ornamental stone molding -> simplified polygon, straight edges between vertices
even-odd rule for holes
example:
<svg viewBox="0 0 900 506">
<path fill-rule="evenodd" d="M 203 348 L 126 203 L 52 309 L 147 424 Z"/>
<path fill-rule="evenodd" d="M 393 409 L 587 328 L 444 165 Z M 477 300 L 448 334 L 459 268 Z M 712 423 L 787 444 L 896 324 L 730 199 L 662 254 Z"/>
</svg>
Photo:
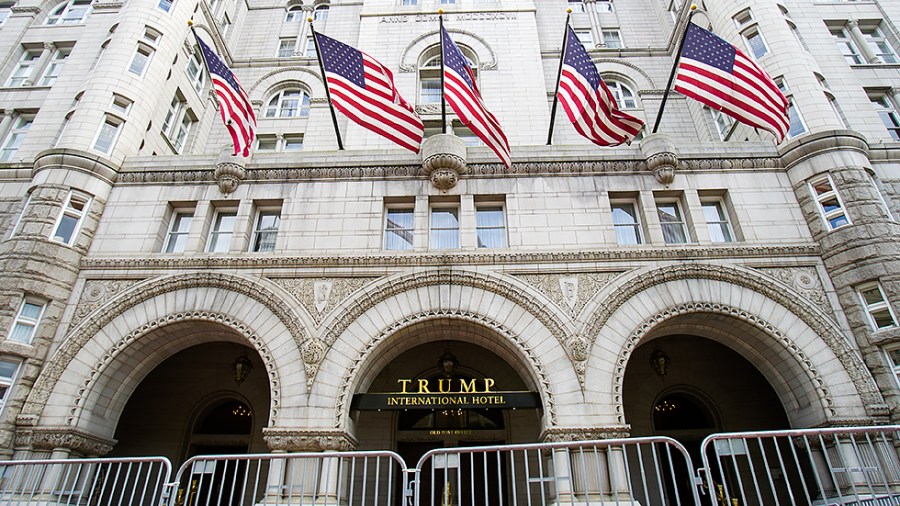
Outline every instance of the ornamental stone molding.
<svg viewBox="0 0 900 506">
<path fill-rule="evenodd" d="M 452 134 L 438 134 L 425 139 L 421 149 L 422 159 L 422 171 L 431 181 L 434 187 L 445 192 L 455 186 L 459 179 L 460 175 L 465 173 L 467 169 L 466 160 L 466 146 L 463 140 Z"/>
<path fill-rule="evenodd" d="M 73 149 L 61 149 L 55 148 L 40 152 L 34 161 L 32 173 L 32 179 L 41 171 L 51 169 L 66 169 L 89 174 L 110 185 L 117 180 L 119 167 L 111 164 L 108 160 L 99 155 Z"/>
<path fill-rule="evenodd" d="M 355 450 L 359 443 L 354 437 L 344 431 L 332 430 L 311 430 L 276 427 L 263 428 L 263 438 L 271 451 L 290 452 L 350 451 Z"/>
<path fill-rule="evenodd" d="M 70 330 L 59 348 L 45 364 L 42 373 L 37 379 L 22 409 L 22 414 L 40 417 L 49 398 L 59 379 L 77 354 L 97 332 L 127 310 L 154 297 L 171 292 L 195 288 L 215 288 L 238 293 L 267 307 L 289 331 L 298 347 L 305 339 L 306 333 L 299 323 L 300 319 L 279 295 L 257 281 L 234 275 L 207 271 L 155 278 L 134 285 L 114 298 L 99 306 L 85 317 L 82 322 Z"/>
<path fill-rule="evenodd" d="M 544 429 L 539 436 L 539 441 L 546 443 L 557 443 L 580 442 L 596 440 L 622 439 L 629 437 L 631 428 L 629 424 L 620 426 L 598 427 L 552 427 Z"/>
<path fill-rule="evenodd" d="M 420 288 L 443 285 L 466 286 L 482 290 L 499 295 L 520 306 L 544 325 L 548 330 L 566 350 L 570 355 L 571 351 L 567 344 L 571 335 L 561 320 L 539 300 L 524 294 L 521 287 L 495 275 L 452 268 L 444 268 L 412 273 L 396 278 L 388 279 L 362 292 L 342 306 L 338 317 L 329 324 L 322 338 L 325 344 L 329 349 L 343 332 L 358 318 L 367 311 L 388 298 Z M 583 374 L 578 378 L 583 383 Z"/>
<path fill-rule="evenodd" d="M 555 423 L 556 415 L 554 396 L 552 384 L 539 358 L 522 340 L 519 336 L 487 316 L 466 311 L 452 310 L 440 310 L 410 315 L 397 321 L 374 336 L 367 342 L 345 374 L 339 388 L 335 404 L 334 428 L 338 429 L 344 426 L 354 386 L 361 368 L 381 342 L 405 328 L 430 320 L 443 319 L 452 319 L 468 321 L 488 328 L 500 335 L 513 344 L 527 362 L 535 375 L 534 379 L 540 384 L 543 408 L 551 425 Z"/>
<path fill-rule="evenodd" d="M 227 315 L 210 311 L 188 311 L 166 315 L 153 321 L 145 323 L 117 341 L 112 347 L 105 351 L 99 360 L 95 362 L 88 374 L 83 376 L 77 395 L 73 398 L 66 421 L 68 426 L 77 425 L 77 420 L 84 405 L 84 401 L 90 394 L 103 373 L 130 345 L 144 336 L 168 325 L 183 322 L 206 321 L 229 327 L 245 338 L 257 352 L 265 366 L 269 380 L 271 405 L 270 407 L 269 424 L 274 424 L 280 407 L 280 378 L 274 357 L 261 338 L 244 323 Z"/>
<path fill-rule="evenodd" d="M 723 304 L 708 302 L 692 302 L 671 307 L 645 320 L 626 340 L 615 363 L 612 390 L 617 421 L 625 423 L 623 396 L 624 378 L 630 356 L 646 335 L 662 323 L 673 318 L 687 314 L 704 313 L 721 314 L 739 319 L 761 330 L 782 345 L 795 359 L 805 372 L 810 383 L 817 392 L 826 418 L 836 415 L 833 399 L 825 386 L 825 381 L 814 367 L 811 361 L 802 350 L 779 329 L 761 318 L 746 311 Z"/>
<path fill-rule="evenodd" d="M 19 6 L 13 5 L 10 9 L 12 13 L 17 14 L 31 14 L 36 15 L 41 13 L 41 9 L 36 6 Z"/>
<path fill-rule="evenodd" d="M 674 181 L 675 172 L 678 165 L 678 157 L 676 147 L 674 142 L 668 135 L 659 133 L 649 135 L 640 141 L 640 148 L 646 159 L 648 169 L 652 172 L 659 183 L 668 186 Z"/>
<path fill-rule="evenodd" d="M 116 444 L 117 440 L 98 436 L 70 427 L 34 427 L 20 428 L 16 432 L 16 439 L 15 444 L 17 449 L 27 449 L 37 451 L 52 451 L 64 449 L 76 452 L 86 456 L 102 456 L 108 454 Z"/>
<path fill-rule="evenodd" d="M 587 301 L 594 296 L 615 277 L 619 275 L 624 271 L 612 271 L 610 272 L 583 272 L 575 273 L 571 272 L 548 274 L 513 274 L 514 277 L 529 284 L 551 300 L 571 317 L 577 316 L 583 309 Z"/>
<path fill-rule="evenodd" d="M 692 279 L 705 279 L 734 284 L 756 292 L 773 300 L 795 315 L 821 337 L 823 341 L 832 351 L 850 377 L 866 408 L 868 414 L 872 416 L 885 416 L 889 412 L 883 398 L 867 368 L 836 324 L 817 308 L 805 302 L 801 295 L 788 286 L 750 269 L 730 266 L 705 264 L 677 264 L 663 266 L 641 273 L 634 279 L 623 280 L 619 288 L 603 301 L 602 306 L 593 314 L 582 335 L 591 343 L 599 338 L 600 332 L 614 312 L 629 299 L 654 286 L 673 281 Z"/>
<path fill-rule="evenodd" d="M 285 290 L 301 304 L 313 320 L 316 326 L 320 325 L 325 317 L 338 305 L 353 293 L 378 278 L 374 277 L 287 278 L 275 277 L 266 278 Z M 326 283 L 330 285 L 327 294 L 323 293 L 320 283 Z M 320 296 L 325 298 L 320 300 Z"/>
<path fill-rule="evenodd" d="M 820 310 L 826 316 L 835 322 L 834 310 L 829 301 L 818 273 L 814 267 L 779 267 L 777 268 L 755 268 L 759 271 L 778 280 L 798 292 L 808 301 Z"/>
<path fill-rule="evenodd" d="M 234 192 L 240 184 L 246 177 L 246 171 L 242 163 L 232 160 L 225 160 L 217 163 L 214 172 L 213 176 L 216 180 L 221 193 L 226 196 Z M 234 160 L 240 160 L 235 155 Z"/>
<path fill-rule="evenodd" d="M 457 29 L 446 29 L 452 35 L 463 35 L 454 39 L 455 41 L 469 47 L 479 56 L 480 70 L 497 70 L 497 59 L 495 51 L 483 38 L 473 32 Z M 418 61 L 421 54 L 430 46 L 439 40 L 438 30 L 433 30 L 421 34 L 410 42 L 401 54 L 399 68 L 401 73 L 416 72 L 418 68 Z"/>
<path fill-rule="evenodd" d="M 848 130 L 832 130 L 816 132 L 806 135 L 787 143 L 780 148 L 781 157 L 784 167 L 789 169 L 809 158 L 837 150 L 855 150 L 869 158 L 869 147 L 865 137 L 856 132 Z"/>
<path fill-rule="evenodd" d="M 85 284 L 68 328 L 70 329 L 74 327 L 79 323 L 89 314 L 96 310 L 98 307 L 128 288 L 141 281 L 141 279 L 96 279 L 94 280 L 88 280 Z"/>
<path fill-rule="evenodd" d="M 730 259 L 770 259 L 779 257 L 818 256 L 823 252 L 817 243 L 770 246 L 751 246 L 732 243 L 725 245 L 688 245 L 676 249 L 663 247 L 631 250 L 616 249 L 570 252 L 498 252 L 488 253 L 472 252 L 444 253 L 421 253 L 406 255 L 377 254 L 353 256 L 223 256 L 211 257 L 205 256 L 187 257 L 162 256 L 127 258 L 86 258 L 81 260 L 82 269 L 119 271 L 124 270 L 169 269 L 175 270 L 196 269 L 263 269 L 286 268 L 401 267 L 440 267 L 448 265 L 486 266 L 517 265 L 525 263 L 558 264 L 592 262 L 657 261 L 681 262 L 691 260 Z"/>
</svg>

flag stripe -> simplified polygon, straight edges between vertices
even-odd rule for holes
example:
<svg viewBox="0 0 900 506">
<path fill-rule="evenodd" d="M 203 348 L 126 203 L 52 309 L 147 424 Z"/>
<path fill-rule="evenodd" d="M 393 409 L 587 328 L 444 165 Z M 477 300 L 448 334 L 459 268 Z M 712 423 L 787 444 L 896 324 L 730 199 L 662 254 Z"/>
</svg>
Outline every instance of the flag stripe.
<svg viewBox="0 0 900 506">
<path fill-rule="evenodd" d="M 201 39 L 194 34 L 210 74 L 213 90 L 218 98 L 220 115 L 232 139 L 235 155 L 240 153 L 244 156 L 249 156 L 251 147 L 254 141 L 257 123 L 253 107 L 246 93 L 232 72 L 221 58 Z"/>
</svg>

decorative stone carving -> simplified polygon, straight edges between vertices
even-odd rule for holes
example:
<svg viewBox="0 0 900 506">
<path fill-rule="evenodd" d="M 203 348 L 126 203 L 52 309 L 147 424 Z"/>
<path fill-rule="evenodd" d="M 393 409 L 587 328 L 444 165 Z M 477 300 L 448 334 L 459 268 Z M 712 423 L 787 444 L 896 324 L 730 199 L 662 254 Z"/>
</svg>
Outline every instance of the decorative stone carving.
<svg viewBox="0 0 900 506">
<path fill-rule="evenodd" d="M 491 329 L 499 334 L 509 342 L 513 343 L 527 361 L 535 374 L 542 394 L 543 408 L 550 424 L 555 423 L 556 415 L 553 388 L 548 376 L 542 364 L 536 354 L 522 342 L 521 338 L 502 325 L 482 315 L 462 311 L 448 310 L 446 311 L 434 311 L 408 316 L 381 331 L 368 342 L 343 377 L 335 405 L 335 417 L 334 428 L 340 428 L 344 425 L 345 415 L 349 400 L 352 394 L 353 382 L 358 376 L 360 369 L 371 353 L 382 341 L 406 327 L 417 325 L 424 321 L 433 319 L 452 318 L 473 322 Z"/>
<path fill-rule="evenodd" d="M 224 195 L 228 195 L 232 193 L 246 177 L 246 171 L 243 165 L 232 161 L 220 161 L 216 166 L 214 173 L 214 177 L 216 180 L 220 190 Z"/>
<path fill-rule="evenodd" d="M 42 427 L 20 428 L 16 432 L 16 447 L 38 451 L 52 451 L 60 449 L 67 449 L 88 456 L 103 456 L 110 452 L 118 441 L 98 436 L 70 427 Z"/>
<path fill-rule="evenodd" d="M 316 325 L 320 325 L 328 313 L 355 291 L 369 283 L 375 278 L 369 277 L 347 278 L 273 278 L 269 279 L 286 290 L 300 302 L 313 319 Z M 328 286 L 327 290 L 323 291 L 323 286 Z"/>
<path fill-rule="evenodd" d="M 423 159 L 422 166 L 423 173 L 430 178 L 433 185 L 437 188 L 444 191 L 454 187 L 459 179 L 459 175 L 465 173 L 467 169 L 466 160 L 466 147 L 464 141 L 455 135 L 447 134 L 438 134 L 430 137 L 425 140 L 422 147 L 422 155 Z"/>
<path fill-rule="evenodd" d="M 674 141 L 665 134 L 658 133 L 649 135 L 640 141 L 640 146 L 641 152 L 645 155 L 647 162 L 648 169 L 652 171 L 658 182 L 666 186 L 670 185 L 674 180 L 675 171 L 678 164 L 678 159 Z"/>
<path fill-rule="evenodd" d="M 314 300 L 316 311 L 321 314 L 327 305 L 333 284 L 329 281 L 318 281 L 314 283 L 313 288 Z"/>
<path fill-rule="evenodd" d="M 539 441 L 547 443 L 580 442 L 595 440 L 617 439 L 629 437 L 631 425 L 623 425 L 621 426 L 599 427 L 550 427 L 543 430 L 539 437 Z"/>
<path fill-rule="evenodd" d="M 353 451 L 358 445 L 358 441 L 346 432 L 334 430 L 308 430 L 273 427 L 263 428 L 263 438 L 271 451 L 296 452 L 343 451 Z"/>
<path fill-rule="evenodd" d="M 759 271 L 780 281 L 795 290 L 824 313 L 824 315 L 834 321 L 834 310 L 829 302 L 820 278 L 814 267 L 780 267 L 776 268 L 758 268 Z"/>
<path fill-rule="evenodd" d="M 559 279 L 560 291 L 561 291 L 563 300 L 570 311 L 574 309 L 578 301 L 578 277 L 562 277 Z"/>
<path fill-rule="evenodd" d="M 574 317 L 583 309 L 584 305 L 616 276 L 621 272 L 581 272 L 583 273 L 551 274 L 518 274 L 514 276 L 524 281 L 537 289 L 560 307 L 568 310 L 569 315 Z"/>
<path fill-rule="evenodd" d="M 100 306 L 124 290 L 128 289 L 136 283 L 140 281 L 139 279 L 127 279 L 125 280 L 88 280 L 85 285 L 69 326 L 70 329 L 76 326 L 88 315 Z"/>
</svg>

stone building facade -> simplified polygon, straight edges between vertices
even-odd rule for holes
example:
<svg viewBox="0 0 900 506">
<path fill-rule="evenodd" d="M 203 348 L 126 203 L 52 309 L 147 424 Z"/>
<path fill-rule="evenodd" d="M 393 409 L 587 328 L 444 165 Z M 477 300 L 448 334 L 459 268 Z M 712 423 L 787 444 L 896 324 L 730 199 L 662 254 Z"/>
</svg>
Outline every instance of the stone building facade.
<svg viewBox="0 0 900 506">
<path fill-rule="evenodd" d="M 653 125 L 689 8 L 677 0 L 364 0 L 95 0 L 0 2 L 0 143 L 0 396 L 0 454 L 18 458 L 162 454 L 177 462 L 199 453 L 389 448 L 411 458 L 433 447 L 667 434 L 692 447 L 710 432 L 896 423 L 900 415 L 900 90 L 900 3 L 887 1 L 737 0 L 702 2 L 694 19 L 752 54 L 784 89 L 792 104 L 792 133 L 782 144 L 677 95 L 670 96 L 660 128 L 628 146 L 601 149 L 580 138 L 561 115 L 555 123 L 552 146 L 545 144 L 566 13 L 623 108 Z M 420 156 L 399 148 L 338 116 L 346 149 L 338 151 L 319 68 L 308 46 L 309 16 L 323 33 L 363 49 L 393 70 L 398 88 L 420 110 L 430 135 Z M 511 139 L 513 165 L 507 170 L 457 122 L 442 136 L 435 92 L 438 7 L 444 9 L 446 27 L 472 61 L 485 100 Z M 250 158 L 233 158 L 186 20 L 229 62 L 258 110 L 259 142 Z M 409 384 L 434 389 L 444 378 L 481 386 L 488 407 L 365 408 L 366 399 L 393 392 L 396 402 Z"/>
</svg>

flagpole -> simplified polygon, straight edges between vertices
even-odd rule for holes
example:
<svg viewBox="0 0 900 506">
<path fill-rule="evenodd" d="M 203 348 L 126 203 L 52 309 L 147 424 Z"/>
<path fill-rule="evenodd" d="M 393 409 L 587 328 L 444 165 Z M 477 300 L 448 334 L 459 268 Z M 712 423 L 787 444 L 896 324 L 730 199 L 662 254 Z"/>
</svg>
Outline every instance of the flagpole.
<svg viewBox="0 0 900 506">
<path fill-rule="evenodd" d="M 547 145 L 551 145 L 556 112 L 558 103 L 558 93 L 564 59 L 567 47 L 569 30 L 568 30 L 572 9 L 567 7 L 567 15 L 565 25 L 562 47 L 559 64 L 555 91 L 553 97 L 553 102 L 551 110 L 551 115 L 547 141 Z"/>
<path fill-rule="evenodd" d="M 326 97 L 328 101 L 339 150 L 344 150 L 335 112 L 331 97 L 321 53 L 319 49 L 319 45 L 314 26 L 312 17 L 308 17 L 307 22 L 308 20 L 311 29 L 318 63 L 325 86 Z"/>
<path fill-rule="evenodd" d="M 208 63 L 203 55 L 201 50 L 201 58 L 206 74 L 212 84 L 212 75 L 208 67 Z M 195 30 L 193 20 L 189 19 L 187 23 L 199 46 L 199 38 Z M 217 92 L 216 94 L 214 89 L 212 94 L 217 107 L 217 109 L 221 109 L 221 104 L 218 98 Z"/>
<path fill-rule="evenodd" d="M 691 20 L 697 8 L 697 4 L 691 4 L 690 10 L 685 28 L 680 40 L 674 62 L 656 119 L 651 133 L 656 134 L 667 100 L 677 69 L 681 56 L 682 49 Z"/>
<path fill-rule="evenodd" d="M 441 118 L 442 128 L 441 132 L 445 134 L 447 133 L 446 128 L 447 121 L 446 116 L 446 104 L 444 96 L 445 78 L 444 76 L 445 72 L 444 44 L 443 35 L 444 31 L 443 26 L 443 9 L 438 9 L 439 21 L 439 33 L 441 57 L 441 72 L 440 76 L 441 92 Z"/>
</svg>

